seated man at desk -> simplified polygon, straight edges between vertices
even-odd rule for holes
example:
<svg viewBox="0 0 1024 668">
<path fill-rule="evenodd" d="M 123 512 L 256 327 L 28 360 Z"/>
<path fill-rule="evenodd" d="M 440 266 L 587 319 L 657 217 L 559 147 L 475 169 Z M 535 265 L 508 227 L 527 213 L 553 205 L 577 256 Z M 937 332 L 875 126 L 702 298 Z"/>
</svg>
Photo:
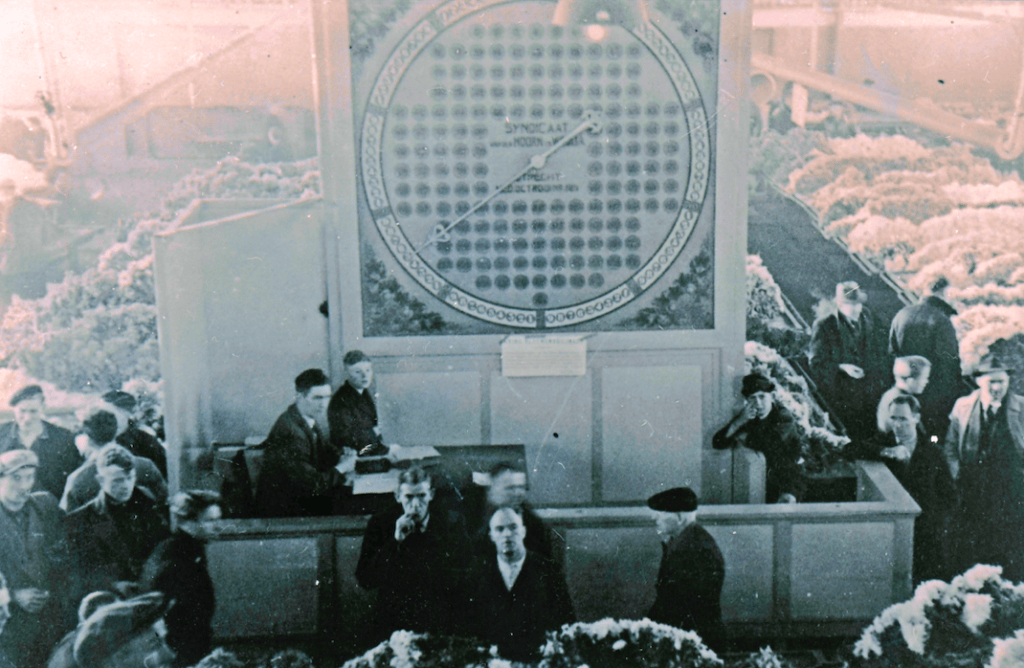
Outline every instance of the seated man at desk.
<svg viewBox="0 0 1024 668">
<path fill-rule="evenodd" d="M 530 506 L 526 499 L 527 491 L 526 473 L 516 469 L 508 462 L 501 462 L 490 470 L 487 486 L 473 485 L 465 492 L 466 524 L 475 551 L 483 556 L 493 554 L 494 545 L 489 534 L 489 522 L 495 511 L 502 507 L 512 508 L 520 517 L 525 529 L 525 547 L 530 551 L 552 559 L 552 549 L 550 532 Z"/>
<path fill-rule="evenodd" d="M 744 408 L 724 427 L 713 436 L 714 449 L 725 449 L 741 445 L 764 454 L 766 462 L 766 502 L 773 503 L 778 501 L 793 502 L 799 499 L 802 489 L 802 482 L 798 463 L 801 457 L 802 443 L 797 431 L 794 417 L 785 408 L 774 404 L 774 382 L 760 374 L 755 373 L 744 376 L 741 392 L 745 400 Z"/>
<path fill-rule="evenodd" d="M 376 456 L 388 454 L 388 449 L 382 440 L 375 404 L 368 388 L 373 379 L 373 368 L 371 360 L 360 350 L 350 350 L 343 359 L 347 376 L 347 380 L 331 399 L 327 411 L 328 425 L 333 446 L 340 453 L 345 453 L 349 450 L 356 452 L 360 456 Z"/>
<path fill-rule="evenodd" d="M 324 439 L 317 424 L 317 418 L 322 417 L 331 395 L 329 380 L 321 369 L 306 369 L 295 378 L 295 402 L 278 418 L 264 443 L 264 458 L 257 484 L 255 499 L 257 514 L 261 517 L 286 517 L 319 516 L 331 514 L 348 492 L 340 464 L 340 453 Z"/>
<path fill-rule="evenodd" d="M 396 629 L 444 634 L 455 632 L 454 612 L 464 609 L 465 598 L 462 573 L 469 562 L 469 549 L 463 518 L 455 511 L 432 510 L 430 505 L 434 495 L 430 474 L 416 466 L 402 472 L 395 495 L 397 506 L 374 515 L 368 522 L 355 575 L 361 588 L 379 591 L 375 607 L 375 627 L 372 634 L 375 641 L 386 638 Z"/>
</svg>

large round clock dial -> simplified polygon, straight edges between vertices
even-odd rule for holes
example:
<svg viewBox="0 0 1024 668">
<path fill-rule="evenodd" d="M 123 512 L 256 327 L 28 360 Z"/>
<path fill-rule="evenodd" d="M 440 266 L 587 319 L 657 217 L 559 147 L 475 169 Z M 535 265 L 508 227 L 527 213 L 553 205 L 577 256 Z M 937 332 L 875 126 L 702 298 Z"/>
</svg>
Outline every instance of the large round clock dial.
<svg viewBox="0 0 1024 668">
<path fill-rule="evenodd" d="M 387 60 L 370 95 L 361 133 L 361 175 L 373 221 L 395 258 L 421 286 L 457 310 L 491 323 L 522 328 L 566 327 L 600 317 L 632 301 L 657 280 L 682 250 L 704 205 L 710 173 L 710 138 L 703 101 L 686 63 L 666 36 L 650 23 L 631 32 L 619 27 L 594 29 L 562 28 L 550 24 L 554 3 L 538 1 L 456 0 L 433 11 L 409 32 Z"/>
</svg>

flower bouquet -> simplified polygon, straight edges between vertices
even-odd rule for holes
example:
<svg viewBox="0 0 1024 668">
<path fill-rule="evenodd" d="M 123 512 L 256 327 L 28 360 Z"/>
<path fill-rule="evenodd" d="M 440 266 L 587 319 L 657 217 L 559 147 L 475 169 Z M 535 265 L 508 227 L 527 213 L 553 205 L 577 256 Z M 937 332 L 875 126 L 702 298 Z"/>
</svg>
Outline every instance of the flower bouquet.
<svg viewBox="0 0 1024 668">
<path fill-rule="evenodd" d="M 912 599 L 889 607 L 866 628 L 854 648 L 855 665 L 864 668 L 908 668 L 923 667 L 1004 668 L 1010 665 L 1022 665 L 1011 660 L 1024 654 L 1024 638 L 1018 630 L 1024 628 L 1024 585 L 1011 583 L 1000 578 L 1001 566 L 977 565 L 948 583 L 935 580 L 920 584 Z"/>
<path fill-rule="evenodd" d="M 720 668 L 724 664 L 713 651 L 706 647 L 697 634 L 643 619 L 638 621 L 606 618 L 597 622 L 566 625 L 559 631 L 549 633 L 547 642 L 543 650 L 542 668 L 655 668 Z"/>
<path fill-rule="evenodd" d="M 395 631 L 389 639 L 358 657 L 347 661 L 342 668 L 512 668 L 517 665 L 495 657 L 490 649 L 482 646 L 477 640 L 451 636 L 439 636 L 415 633 L 408 631 Z"/>
</svg>

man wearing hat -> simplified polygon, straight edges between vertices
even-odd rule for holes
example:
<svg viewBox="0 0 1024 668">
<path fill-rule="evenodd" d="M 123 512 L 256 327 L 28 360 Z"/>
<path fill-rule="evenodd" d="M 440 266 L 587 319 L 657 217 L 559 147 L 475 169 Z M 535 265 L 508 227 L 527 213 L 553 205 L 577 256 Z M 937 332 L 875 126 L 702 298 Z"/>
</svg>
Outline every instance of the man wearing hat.
<svg viewBox="0 0 1024 668">
<path fill-rule="evenodd" d="M 63 620 L 68 564 L 62 520 L 55 498 L 47 492 L 32 492 L 40 459 L 31 450 L 19 449 L 0 454 L 0 570 L 7 579 L 11 600 L 9 606 L 11 616 L 0 638 L 0 654 L 5 654 L 18 668 L 32 668 L 44 665 L 46 657 L 65 629 Z"/>
<path fill-rule="evenodd" d="M 874 317 L 865 305 L 866 295 L 855 281 L 844 281 L 836 286 L 836 312 L 825 315 L 815 322 L 809 349 L 809 362 L 812 376 L 829 407 L 843 423 L 851 440 L 858 441 L 871 438 L 875 432 L 877 402 L 885 388 L 889 366 L 884 345 L 884 334 L 876 328 Z"/>
<path fill-rule="evenodd" d="M 944 444 L 946 460 L 960 492 L 960 543 L 958 552 L 961 570 L 976 563 L 1003 565 L 1003 577 L 1016 581 L 1024 580 L 1024 397 L 1009 392 L 1011 368 L 1002 360 L 990 353 L 981 359 L 973 373 L 979 389 L 956 402 L 950 415 L 950 424 Z"/>
<path fill-rule="evenodd" d="M 128 392 L 113 390 L 104 394 L 102 398 L 117 419 L 118 427 L 116 441 L 130 451 L 133 455 L 149 459 L 156 465 L 165 481 L 167 477 L 167 463 L 166 452 L 156 436 L 140 428 L 134 417 L 136 398 Z"/>
<path fill-rule="evenodd" d="M 67 430 L 44 420 L 45 398 L 42 388 L 38 385 L 28 385 L 17 391 L 8 402 L 14 413 L 14 421 L 0 425 L 0 453 L 15 449 L 30 449 L 39 457 L 39 463 L 36 476 L 36 491 L 47 491 L 57 498 L 61 498 L 68 475 L 82 464 L 83 458 L 75 447 L 73 434 Z"/>
<path fill-rule="evenodd" d="M 742 446 L 764 454 L 766 463 L 766 500 L 770 503 L 776 503 L 784 494 L 797 500 L 801 496 L 802 484 L 799 462 L 801 458 L 802 442 L 792 414 L 781 406 L 775 405 L 773 393 L 775 389 L 773 381 L 758 372 L 744 376 L 741 392 L 745 400 L 744 408 L 724 427 L 715 434 L 712 441 L 714 449 L 724 449 Z"/>
<path fill-rule="evenodd" d="M 175 655 L 165 642 L 166 630 L 163 619 L 167 606 L 162 593 L 154 592 L 123 601 L 118 601 L 99 607 L 79 628 L 75 638 L 73 654 L 76 668 L 170 668 Z M 51 664 L 50 668 L 72 668 L 69 666 Z"/>
<path fill-rule="evenodd" d="M 697 523 L 698 497 L 689 487 L 668 489 L 648 498 L 648 505 L 653 512 L 658 533 L 662 540 L 663 554 L 656 584 L 656 598 L 647 616 L 653 621 L 696 632 L 713 650 L 723 637 L 720 599 L 725 571 L 724 559 L 713 537 Z"/>
</svg>

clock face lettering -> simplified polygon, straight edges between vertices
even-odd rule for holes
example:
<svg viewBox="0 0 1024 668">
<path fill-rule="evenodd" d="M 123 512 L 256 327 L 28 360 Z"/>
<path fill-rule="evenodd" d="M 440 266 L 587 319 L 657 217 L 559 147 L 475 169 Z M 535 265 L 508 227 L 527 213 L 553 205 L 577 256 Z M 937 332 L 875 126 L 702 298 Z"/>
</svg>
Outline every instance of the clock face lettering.
<svg viewBox="0 0 1024 668">
<path fill-rule="evenodd" d="M 600 41 L 587 38 L 591 31 L 550 25 L 554 4 L 540 1 L 458 0 L 436 9 L 409 32 L 388 58 L 372 91 L 363 123 L 360 156 L 363 187 L 375 225 L 395 258 L 420 285 L 453 308 L 484 321 L 517 328 L 554 328 L 574 325 L 606 315 L 636 298 L 663 274 L 682 250 L 703 208 L 710 178 L 710 136 L 703 101 L 686 63 L 665 35 L 649 23 L 631 32 L 616 26 L 600 32 Z"/>
</svg>

